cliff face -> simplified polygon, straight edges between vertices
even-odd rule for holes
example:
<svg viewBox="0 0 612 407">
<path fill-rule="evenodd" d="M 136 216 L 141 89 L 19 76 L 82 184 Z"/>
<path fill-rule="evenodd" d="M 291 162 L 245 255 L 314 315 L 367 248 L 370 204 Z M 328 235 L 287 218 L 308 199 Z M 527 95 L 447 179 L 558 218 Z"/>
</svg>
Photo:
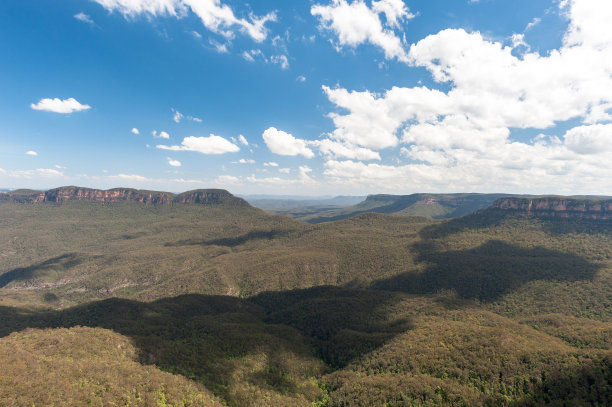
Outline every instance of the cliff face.
<svg viewBox="0 0 612 407">
<path fill-rule="evenodd" d="M 493 203 L 491 209 L 494 210 L 504 211 L 514 215 L 530 217 L 548 217 L 571 218 L 602 220 L 612 220 L 612 200 L 595 200 L 566 198 L 547 197 L 543 198 L 505 198 L 499 199 Z"/>
<path fill-rule="evenodd" d="M 185 192 L 174 197 L 172 202 L 177 203 L 189 203 L 211 205 L 224 205 L 241 207 L 250 206 L 244 199 L 236 197 L 227 191 L 219 189 L 207 189 L 205 190 L 196 190 Z"/>
<path fill-rule="evenodd" d="M 107 190 L 102 190 L 77 187 L 61 187 L 41 193 L 33 199 L 34 202 L 60 202 L 73 200 L 99 202 L 109 202 L 132 201 L 143 203 L 164 204 L 171 202 L 173 195 L 168 193 L 160 192 L 142 191 L 124 188 L 119 188 Z"/>
<path fill-rule="evenodd" d="M 216 189 L 207 189 L 190 191 L 177 195 L 166 192 L 136 190 L 127 188 L 118 188 L 107 190 L 102 190 L 79 187 L 69 186 L 52 189 L 47 191 L 19 191 L 15 193 L 3 194 L 3 200 L 26 203 L 45 202 L 85 201 L 107 203 L 130 201 L 148 204 L 169 204 L 173 203 L 184 204 L 222 205 L 238 207 L 250 206 L 247 202 L 224 190 Z"/>
</svg>

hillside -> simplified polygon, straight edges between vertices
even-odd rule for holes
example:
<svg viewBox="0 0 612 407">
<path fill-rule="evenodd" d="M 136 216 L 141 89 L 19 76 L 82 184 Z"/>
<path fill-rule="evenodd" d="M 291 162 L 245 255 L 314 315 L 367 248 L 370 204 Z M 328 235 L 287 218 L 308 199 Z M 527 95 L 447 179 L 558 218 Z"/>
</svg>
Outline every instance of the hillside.
<svg viewBox="0 0 612 407">
<path fill-rule="evenodd" d="M 127 188 L 117 188 L 105 190 L 71 186 L 65 186 L 46 191 L 18 190 L 0 194 L 0 201 L 24 203 L 52 202 L 59 203 L 69 201 L 81 201 L 107 203 L 124 202 L 135 202 L 149 204 L 155 204 L 190 203 L 212 205 L 249 206 L 247 202 L 240 198 L 234 196 L 225 190 L 213 189 L 192 190 L 177 195 L 169 192 L 139 190 Z"/>
<path fill-rule="evenodd" d="M 0 375 L 0 383 L 22 395 L 18 404 L 44 403 L 68 393 L 82 378 L 78 367 L 99 362 L 113 367 L 105 371 L 92 370 L 73 400 L 98 403 L 130 394 L 131 400 L 159 400 L 161 387 L 166 401 L 176 405 L 176 394 L 189 394 L 191 405 L 371 405 L 539 405 L 543 404 L 610 405 L 612 394 L 612 221 L 597 216 L 548 216 L 547 212 L 517 212 L 514 201 L 500 200 L 491 208 L 451 220 L 369 213 L 334 222 L 313 225 L 270 214 L 234 200 L 229 193 L 216 200 L 207 192 L 207 201 L 193 193 L 170 196 L 173 202 L 68 200 L 36 202 L 0 201 L 0 354 L 9 362 Z M 118 383 L 112 377 L 120 371 L 131 379 Z M 125 356 L 110 351 L 129 343 Z M 60 376 L 44 366 L 65 366 Z M 54 392 L 45 392 L 46 383 L 57 383 Z M 585 206 L 597 204 L 604 208 L 604 202 L 582 201 Z M 93 343 L 79 352 L 81 340 Z M 531 207 L 542 207 L 541 200 L 532 200 Z M 558 212 L 565 209 L 545 198 Z M 68 359 L 77 361 L 73 369 L 67 366 Z"/>
<path fill-rule="evenodd" d="M 280 196 L 245 196 L 244 199 L 254 206 L 273 214 L 290 216 L 296 219 L 301 220 L 306 217 L 318 214 L 322 212 L 342 209 L 362 202 L 366 198 L 361 196 L 338 196 L 331 198 L 284 197 Z"/>
<path fill-rule="evenodd" d="M 370 195 L 364 201 L 352 206 L 314 213 L 296 217 L 297 219 L 311 223 L 319 223 L 345 219 L 358 214 L 369 212 L 381 213 L 405 216 L 422 216 L 437 219 L 460 217 L 488 207 L 498 199 L 510 195 L 500 194 L 413 194 L 411 195 Z"/>
</svg>

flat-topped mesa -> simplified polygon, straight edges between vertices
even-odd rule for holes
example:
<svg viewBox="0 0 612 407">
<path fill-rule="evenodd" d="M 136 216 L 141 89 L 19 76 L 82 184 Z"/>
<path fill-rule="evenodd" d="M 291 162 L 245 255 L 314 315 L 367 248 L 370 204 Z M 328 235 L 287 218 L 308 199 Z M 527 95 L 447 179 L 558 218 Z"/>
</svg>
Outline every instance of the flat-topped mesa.
<svg viewBox="0 0 612 407">
<path fill-rule="evenodd" d="M 66 186 L 44 191 L 22 190 L 1 194 L 0 201 L 9 201 L 25 203 L 37 203 L 48 202 L 59 203 L 69 201 L 81 201 L 107 203 L 111 203 L 128 201 L 149 204 L 157 204 L 161 205 L 177 203 L 182 204 L 192 204 L 213 205 L 237 207 L 250 207 L 246 201 L 233 195 L 226 190 L 216 189 L 205 189 L 189 191 L 177 195 L 167 192 L 139 190 L 127 188 L 117 188 L 105 190 L 71 186 Z"/>
<path fill-rule="evenodd" d="M 71 201 L 75 200 L 80 201 L 105 202 L 105 203 L 125 201 L 131 201 L 143 203 L 158 204 L 164 204 L 172 202 L 173 194 L 163 192 L 147 191 L 125 188 L 116 188 L 108 190 L 101 190 L 88 188 L 68 186 L 52 189 L 38 195 L 33 202 L 56 202 Z"/>
<path fill-rule="evenodd" d="M 210 205 L 219 205 L 239 207 L 244 207 L 251 206 L 243 199 L 235 196 L 225 190 L 219 189 L 202 189 L 198 190 L 188 191 L 175 196 L 171 202 L 178 203 L 188 203 Z"/>
<path fill-rule="evenodd" d="M 540 198 L 501 198 L 494 202 L 490 209 L 501 211 L 514 215 L 529 217 L 547 217 L 570 218 L 601 220 L 612 220 L 612 199 L 581 199 L 561 197 L 544 197 Z"/>
</svg>

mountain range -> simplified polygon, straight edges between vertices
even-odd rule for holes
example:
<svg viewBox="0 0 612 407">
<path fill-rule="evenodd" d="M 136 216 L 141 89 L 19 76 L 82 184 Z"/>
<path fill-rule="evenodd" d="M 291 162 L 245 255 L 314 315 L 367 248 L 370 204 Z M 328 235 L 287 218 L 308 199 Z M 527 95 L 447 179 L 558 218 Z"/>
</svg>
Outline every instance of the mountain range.
<svg viewBox="0 0 612 407">
<path fill-rule="evenodd" d="M 341 406 L 364 405 L 610 405 L 612 398 L 612 200 L 601 197 L 509 197 L 488 195 L 450 195 L 369 196 L 353 217 L 313 224 L 267 213 L 222 190 L 198 190 L 180 194 L 122 189 L 104 191 L 66 186 L 50 191 L 15 191 L 0 195 L 0 342 L 2 405 L 110 405 L 292 405 Z M 427 208 L 429 216 L 411 216 Z M 368 205 L 382 213 L 367 212 Z"/>
</svg>

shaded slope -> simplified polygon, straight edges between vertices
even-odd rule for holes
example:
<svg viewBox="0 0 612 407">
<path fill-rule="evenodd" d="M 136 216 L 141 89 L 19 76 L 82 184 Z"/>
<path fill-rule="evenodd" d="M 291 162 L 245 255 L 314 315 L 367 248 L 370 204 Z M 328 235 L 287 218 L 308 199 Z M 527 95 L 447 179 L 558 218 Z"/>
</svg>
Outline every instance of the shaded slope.
<svg viewBox="0 0 612 407">
<path fill-rule="evenodd" d="M 318 223 L 339 220 L 367 212 L 383 213 L 407 216 L 423 216 L 437 219 L 459 217 L 490 206 L 495 200 L 508 195 L 504 194 L 413 194 L 411 195 L 371 195 L 364 201 L 356 205 L 334 210 L 321 212 L 313 215 L 297 218 L 310 223 Z"/>
<path fill-rule="evenodd" d="M 107 361 L 103 353 L 122 354 L 125 341 L 133 343 L 140 364 L 154 364 L 162 370 L 189 378 L 210 390 L 223 401 L 232 406 L 269 405 L 382 405 L 385 401 L 391 405 L 493 405 L 557 403 L 604 405 L 612 401 L 612 368 L 609 350 L 579 349 L 532 328 L 478 307 L 474 302 L 451 298 L 447 295 L 419 296 L 396 293 L 323 287 L 305 290 L 267 293 L 245 300 L 228 297 L 191 295 L 164 299 L 151 303 L 112 299 L 54 312 L 38 312 L 0 307 L 1 335 L 27 327 L 54 328 L 43 332 L 29 330 L 0 339 L 0 350 L 16 345 L 28 349 L 20 340 L 35 336 L 44 338 L 35 349 L 36 358 L 42 358 L 50 366 L 61 366 L 65 357 L 82 360 Z M 111 371 L 82 371 L 78 375 L 68 368 L 52 394 L 62 394 L 70 380 L 82 380 L 111 398 L 104 372 L 139 372 L 132 359 L 111 362 Z M 38 378 L 54 379 L 55 375 L 44 370 L 35 373 L 36 380 L 22 380 L 18 389 L 36 401 L 47 385 Z M 8 374 L 33 358 L 28 353 L 16 353 L 0 373 L 0 381 L 10 382 Z M 82 334 L 80 339 L 66 342 L 62 338 L 71 332 Z M 126 384 L 138 386 L 143 380 L 132 382 L 135 373 L 128 373 Z M 80 341 L 89 339 L 90 333 L 97 338 L 83 348 Z M 78 325 L 89 326 L 78 331 L 59 329 Z M 98 340 L 110 342 L 112 346 L 100 346 Z M 177 377 L 175 387 L 186 380 Z M 122 386 L 111 383 L 111 390 Z"/>
</svg>

